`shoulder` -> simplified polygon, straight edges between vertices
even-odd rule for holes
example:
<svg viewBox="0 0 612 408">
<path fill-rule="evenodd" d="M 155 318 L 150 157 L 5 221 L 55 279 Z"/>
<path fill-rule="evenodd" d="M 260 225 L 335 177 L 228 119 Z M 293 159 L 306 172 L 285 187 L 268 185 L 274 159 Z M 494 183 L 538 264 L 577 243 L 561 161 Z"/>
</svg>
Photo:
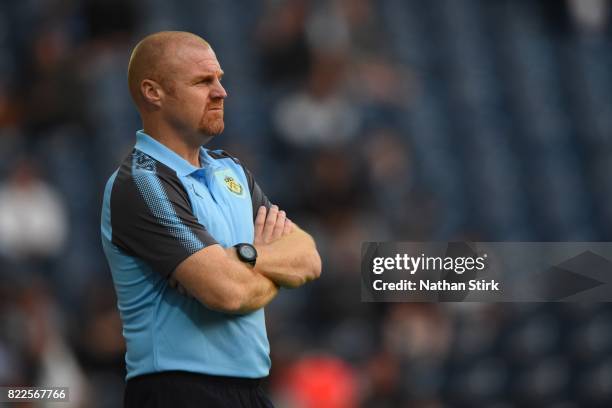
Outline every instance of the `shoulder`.
<svg viewBox="0 0 612 408">
<path fill-rule="evenodd" d="M 242 166 L 242 164 L 239 159 L 224 150 L 218 149 L 216 150 L 207 150 L 208 154 L 212 159 L 217 160 L 230 160 L 234 162 L 234 163 Z"/>
<path fill-rule="evenodd" d="M 178 176 L 174 170 L 154 158 L 139 150 L 134 148 L 124 159 L 116 172 L 114 179 L 114 185 L 131 184 L 143 177 L 147 178 L 154 177 L 168 181 L 179 180 Z"/>
<path fill-rule="evenodd" d="M 229 167 L 239 168 L 243 170 L 247 178 L 250 179 L 252 176 L 248 168 L 236 157 L 224 150 L 218 149 L 216 150 L 208 150 L 208 155 L 214 160 L 222 162 L 225 165 Z"/>
<path fill-rule="evenodd" d="M 218 149 L 216 150 L 208 150 L 208 155 L 213 159 L 221 162 L 228 167 L 233 168 L 238 170 L 242 170 L 248 181 L 251 187 L 253 183 L 253 175 L 247 167 L 235 156 L 234 156 L 224 150 Z"/>
<path fill-rule="evenodd" d="M 152 197 L 172 197 L 177 195 L 181 196 L 186 195 L 185 189 L 175 171 L 152 157 L 137 149 L 133 149 L 125 158 L 114 175 L 109 181 L 112 185 L 108 187 L 110 195 L 110 201 L 116 209 L 129 209 L 135 200 L 144 200 L 151 204 Z M 126 204 L 125 208 L 122 204 Z"/>
<path fill-rule="evenodd" d="M 214 160 L 220 161 L 227 166 L 238 170 L 239 172 L 241 169 L 245 176 L 249 186 L 251 192 L 254 186 L 254 178 L 252 174 L 249 170 L 238 158 L 223 150 L 218 149 L 216 150 L 207 150 L 208 155 Z"/>
</svg>

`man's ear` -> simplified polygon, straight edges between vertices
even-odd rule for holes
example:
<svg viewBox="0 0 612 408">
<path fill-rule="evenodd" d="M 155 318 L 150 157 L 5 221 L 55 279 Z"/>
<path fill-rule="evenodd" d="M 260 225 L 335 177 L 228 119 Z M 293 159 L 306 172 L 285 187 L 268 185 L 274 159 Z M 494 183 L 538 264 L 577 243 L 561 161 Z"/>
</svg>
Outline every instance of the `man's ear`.
<svg viewBox="0 0 612 408">
<path fill-rule="evenodd" d="M 161 104 L 164 96 L 164 92 L 160 84 L 153 80 L 149 79 L 145 79 L 141 81 L 140 88 L 141 93 L 144 101 L 157 107 L 161 107 Z"/>
</svg>

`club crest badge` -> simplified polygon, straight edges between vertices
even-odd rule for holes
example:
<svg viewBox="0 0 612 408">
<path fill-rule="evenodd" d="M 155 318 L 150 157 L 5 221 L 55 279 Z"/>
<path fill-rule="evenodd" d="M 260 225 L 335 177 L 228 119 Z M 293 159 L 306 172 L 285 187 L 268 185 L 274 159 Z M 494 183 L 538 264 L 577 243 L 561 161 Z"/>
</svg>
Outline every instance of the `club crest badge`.
<svg viewBox="0 0 612 408">
<path fill-rule="evenodd" d="M 243 191 L 243 189 L 242 185 L 231 176 L 227 175 L 224 178 L 224 180 L 225 184 L 229 190 L 233 193 L 237 195 L 242 195 Z"/>
<path fill-rule="evenodd" d="M 232 170 L 228 169 L 221 169 L 223 170 L 216 171 L 214 175 L 217 181 L 217 185 L 223 186 L 229 190 L 234 196 L 245 199 L 248 196 L 245 192 L 245 187 L 239 180 L 239 179 Z"/>
</svg>

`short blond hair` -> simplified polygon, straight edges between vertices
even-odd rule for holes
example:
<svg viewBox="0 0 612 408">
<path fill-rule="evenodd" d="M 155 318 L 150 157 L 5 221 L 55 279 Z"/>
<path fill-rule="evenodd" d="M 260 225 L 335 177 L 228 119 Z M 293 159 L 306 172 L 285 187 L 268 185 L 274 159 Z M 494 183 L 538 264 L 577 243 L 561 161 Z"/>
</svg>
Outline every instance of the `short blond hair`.
<svg viewBox="0 0 612 408">
<path fill-rule="evenodd" d="M 170 91 L 172 90 L 172 77 L 174 54 L 180 46 L 195 44 L 204 45 L 210 49 L 210 44 L 202 38 L 192 33 L 181 31 L 163 31 L 151 34 L 142 39 L 134 48 L 131 54 L 128 66 L 128 84 L 130 93 L 136 105 L 140 107 L 142 103 L 140 89 L 140 85 L 144 79 L 150 79 L 159 83 L 165 88 Z"/>
</svg>

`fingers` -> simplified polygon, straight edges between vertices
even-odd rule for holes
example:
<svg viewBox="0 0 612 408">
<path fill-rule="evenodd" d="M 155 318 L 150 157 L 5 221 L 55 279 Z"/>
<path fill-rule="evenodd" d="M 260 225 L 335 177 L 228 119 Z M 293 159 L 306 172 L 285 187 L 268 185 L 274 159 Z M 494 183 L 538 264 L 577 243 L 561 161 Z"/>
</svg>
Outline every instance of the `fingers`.
<svg viewBox="0 0 612 408">
<path fill-rule="evenodd" d="M 286 215 L 285 211 L 280 210 L 278 213 L 275 225 L 273 231 L 272 235 L 272 239 L 275 240 L 281 237 L 283 233 L 286 220 Z"/>
<path fill-rule="evenodd" d="M 283 236 L 288 234 L 292 232 L 293 230 L 293 225 L 292 221 L 288 218 L 286 218 L 282 234 Z"/>
<path fill-rule="evenodd" d="M 285 235 L 293 231 L 293 224 L 286 216 L 285 211 L 279 210 L 278 206 L 274 205 L 268 209 L 264 206 L 260 206 L 256 214 L 254 225 L 254 244 L 268 244 Z"/>
<path fill-rule="evenodd" d="M 265 222 L 264 227 L 262 234 L 263 239 L 265 243 L 269 243 L 272 239 L 273 234 L 277 219 L 278 213 L 278 206 L 273 205 L 268 212 L 268 214 Z"/>
<path fill-rule="evenodd" d="M 261 237 L 264 227 L 264 222 L 265 224 L 267 210 L 265 206 L 260 206 L 256 215 L 256 217 L 254 225 L 254 232 L 255 238 Z"/>
</svg>

